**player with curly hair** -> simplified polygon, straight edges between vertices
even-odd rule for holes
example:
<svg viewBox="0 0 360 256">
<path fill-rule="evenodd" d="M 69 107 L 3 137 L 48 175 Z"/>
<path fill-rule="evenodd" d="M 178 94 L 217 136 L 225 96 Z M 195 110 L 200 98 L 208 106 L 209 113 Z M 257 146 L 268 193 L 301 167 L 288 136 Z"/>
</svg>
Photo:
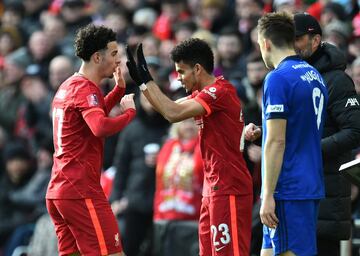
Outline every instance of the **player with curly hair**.
<svg viewBox="0 0 360 256">
<path fill-rule="evenodd" d="M 85 255 L 89 256 L 108 255 L 124 256 L 117 222 L 106 197 L 100 184 L 100 177 L 103 160 L 104 138 L 122 130 L 135 116 L 135 106 L 132 95 L 124 95 L 126 85 L 120 69 L 120 59 L 115 34 L 111 29 L 101 26 L 89 25 L 80 29 L 76 36 L 75 43 L 76 55 L 83 60 L 79 71 L 62 83 L 55 95 L 52 103 L 53 137 L 55 149 L 52 173 L 46 197 L 48 210 L 54 224 L 58 240 L 59 255 Z M 117 84 L 109 94 L 104 98 L 99 87 L 102 79 L 114 77 Z M 120 115 L 113 117 L 108 117 L 109 112 L 119 101 L 123 111 Z"/>
<path fill-rule="evenodd" d="M 164 95 L 151 77 L 140 45 L 137 51 L 137 65 L 131 53 L 127 48 L 128 61 L 127 65 L 132 78 L 156 110 L 172 123 L 194 117 L 200 131 L 200 145 L 204 168 L 204 181 L 202 205 L 200 211 L 199 230 L 200 256 L 222 255 L 231 256 L 248 255 L 250 250 L 252 202 L 253 198 L 252 179 L 244 161 L 242 153 L 244 142 L 243 130 L 244 126 L 241 104 L 237 96 L 235 88 L 222 76 L 216 77 L 212 74 L 214 66 L 214 56 L 212 50 L 205 41 L 191 38 L 182 42 L 172 50 L 171 57 L 174 62 L 178 77 L 186 91 L 192 94 L 175 102 Z"/>
</svg>

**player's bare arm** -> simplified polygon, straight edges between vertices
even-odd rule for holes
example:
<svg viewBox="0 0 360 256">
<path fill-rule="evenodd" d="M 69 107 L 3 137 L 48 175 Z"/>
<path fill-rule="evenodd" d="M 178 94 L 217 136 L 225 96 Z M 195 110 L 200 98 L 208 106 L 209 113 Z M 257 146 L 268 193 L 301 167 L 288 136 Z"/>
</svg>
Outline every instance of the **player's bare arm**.
<svg viewBox="0 0 360 256">
<path fill-rule="evenodd" d="M 286 125 L 287 121 L 284 119 L 271 119 L 266 121 L 266 124 L 268 128 L 268 133 L 266 141 L 264 147 L 264 167 L 265 167 L 263 183 L 263 199 L 260 211 L 260 216 L 262 223 L 271 228 L 277 227 L 278 219 L 275 213 L 275 206 L 274 193 L 280 172 L 283 161 L 283 157 L 285 149 L 285 145 Z"/>
<path fill-rule="evenodd" d="M 143 53 L 142 49 L 142 45 L 139 45 L 137 52 L 137 65 L 131 52 L 127 46 L 126 52 L 128 60 L 126 64 L 129 70 L 130 75 L 136 84 L 140 85 L 140 88 L 146 97 L 156 110 L 160 113 L 170 122 L 176 122 L 184 120 L 193 117 L 203 115 L 207 112 L 200 103 L 193 99 L 182 99 L 181 101 L 175 102 L 170 99 L 162 92 L 157 84 L 153 80 L 147 66 Z"/>
<path fill-rule="evenodd" d="M 195 100 L 191 99 L 184 100 L 179 103 L 173 101 L 163 94 L 159 88 L 154 81 L 150 81 L 145 85 L 147 85 L 147 89 L 143 91 L 144 94 L 152 105 L 170 122 L 176 122 L 184 120 L 192 117 L 204 115 L 206 111 L 205 110 L 202 105 Z"/>
</svg>

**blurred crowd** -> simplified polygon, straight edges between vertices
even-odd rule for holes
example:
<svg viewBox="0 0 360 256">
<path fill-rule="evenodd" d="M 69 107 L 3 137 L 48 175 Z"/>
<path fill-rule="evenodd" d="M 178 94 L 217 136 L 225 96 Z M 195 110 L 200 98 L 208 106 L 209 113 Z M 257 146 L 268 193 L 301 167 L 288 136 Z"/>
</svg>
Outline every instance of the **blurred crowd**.
<svg viewBox="0 0 360 256">
<path fill-rule="evenodd" d="M 147 255 L 174 255 L 174 248 L 165 248 L 172 234 L 184 232 L 184 237 L 192 239 L 194 245 L 189 244 L 187 255 L 196 255 L 197 235 L 186 235 L 187 229 L 196 233 L 197 211 L 201 196 L 201 174 L 193 131 L 192 125 L 187 123 L 175 128 L 155 112 L 130 79 L 126 67 L 125 44 L 134 50 L 139 43 L 143 44 L 144 53 L 154 79 L 171 98 L 176 99 L 185 95 L 168 54 L 175 44 L 189 37 L 197 37 L 208 41 L 215 54 L 215 75 L 222 75 L 234 85 L 243 105 L 245 122 L 261 125 L 261 113 L 262 83 L 268 71 L 263 63 L 257 43 L 256 22 L 263 13 L 272 11 L 307 12 L 318 19 L 323 29 L 323 40 L 335 45 L 345 53 L 348 67 L 346 71 L 353 79 L 357 93 L 360 94 L 360 1 L 349 0 L 141 0 L 1 0 L 0 5 L 0 255 L 56 255 L 56 240 L 52 225 L 46 213 L 44 196 L 51 173 L 53 147 L 52 140 L 51 100 L 59 85 L 79 68 L 80 62 L 74 55 L 73 40 L 77 29 L 89 23 L 108 26 L 116 32 L 122 59 L 121 68 L 127 82 L 127 93 L 135 92 L 137 96 L 137 117 L 123 132 L 106 140 L 102 182 L 119 222 L 125 250 L 128 256 Z M 246 144 L 245 155 L 249 170 L 253 174 L 255 201 L 258 199 L 261 182 L 260 175 L 261 145 L 255 142 Z M 255 217 L 252 247 L 252 253 L 257 256 L 261 239 Z M 105 95 L 114 85 L 110 79 L 103 82 L 102 88 Z M 353 216 L 359 216 L 360 208 L 354 196 Z M 183 226 L 169 225 L 171 219 L 187 221 Z M 171 208 L 178 214 L 161 214 Z M 360 148 L 353 152 L 355 158 L 360 156 Z M 113 114 L 121 109 L 113 108 Z M 159 150 L 162 157 L 157 160 Z M 154 195 L 161 196 L 156 198 L 154 205 Z"/>
</svg>

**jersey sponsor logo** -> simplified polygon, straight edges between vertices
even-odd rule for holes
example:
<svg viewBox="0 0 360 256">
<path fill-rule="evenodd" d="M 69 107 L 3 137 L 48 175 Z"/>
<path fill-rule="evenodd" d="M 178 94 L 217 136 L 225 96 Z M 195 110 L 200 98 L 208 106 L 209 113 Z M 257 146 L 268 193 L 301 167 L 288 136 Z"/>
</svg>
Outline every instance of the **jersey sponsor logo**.
<svg viewBox="0 0 360 256">
<path fill-rule="evenodd" d="M 284 105 L 280 104 L 276 105 L 268 105 L 266 111 L 266 113 L 279 113 L 284 112 Z"/>
<path fill-rule="evenodd" d="M 203 92 L 209 95 L 215 100 L 217 97 L 215 94 L 216 93 L 213 93 L 206 89 L 204 89 Z"/>
<path fill-rule="evenodd" d="M 97 106 L 99 105 L 99 102 L 96 94 L 94 93 L 87 96 L 88 103 L 90 107 Z"/>
<path fill-rule="evenodd" d="M 357 99 L 355 98 L 348 98 L 348 99 L 346 103 L 345 108 L 349 106 L 349 105 L 352 106 L 359 106 L 359 103 Z"/>
</svg>

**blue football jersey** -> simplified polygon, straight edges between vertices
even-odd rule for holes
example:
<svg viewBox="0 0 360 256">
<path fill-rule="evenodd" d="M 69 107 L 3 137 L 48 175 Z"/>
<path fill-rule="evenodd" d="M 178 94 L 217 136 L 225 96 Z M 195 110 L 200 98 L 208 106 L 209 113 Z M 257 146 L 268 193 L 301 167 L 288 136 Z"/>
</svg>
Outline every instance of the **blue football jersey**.
<svg viewBox="0 0 360 256">
<path fill-rule="evenodd" d="M 325 193 L 324 188 L 321 147 L 321 138 L 325 116 L 326 106 L 328 98 L 326 87 L 322 78 L 318 71 L 306 62 L 295 56 L 291 56 L 284 59 L 278 66 L 266 76 L 264 83 L 263 106 L 263 149 L 264 147 L 267 135 L 266 120 L 271 119 L 287 119 L 286 132 L 286 141 L 283 162 L 277 185 L 274 194 L 274 199 L 290 200 L 313 199 L 323 198 Z M 264 164 L 262 167 L 262 177 L 264 177 Z"/>
</svg>

